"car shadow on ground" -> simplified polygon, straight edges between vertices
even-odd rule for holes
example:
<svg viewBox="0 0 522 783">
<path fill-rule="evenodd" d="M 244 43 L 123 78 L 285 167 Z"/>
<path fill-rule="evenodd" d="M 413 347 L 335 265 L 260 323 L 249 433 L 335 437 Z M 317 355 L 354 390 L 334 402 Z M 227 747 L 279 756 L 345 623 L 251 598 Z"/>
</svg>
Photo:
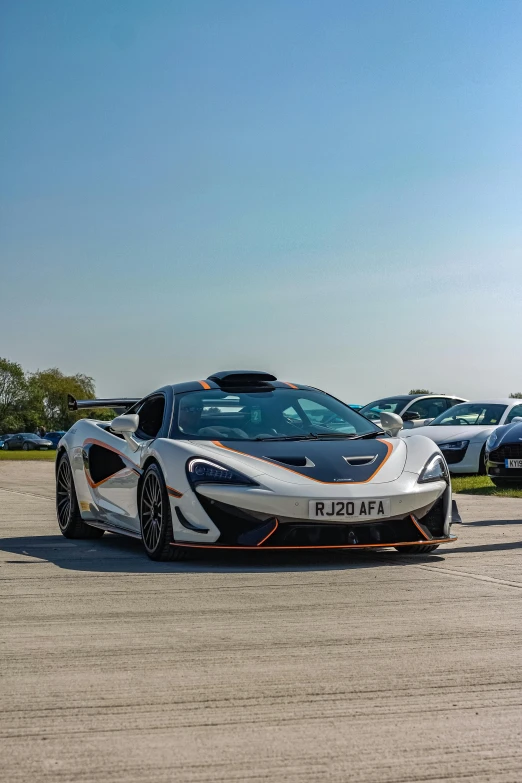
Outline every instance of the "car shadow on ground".
<svg viewBox="0 0 522 783">
<path fill-rule="evenodd" d="M 276 552 L 272 551 L 236 552 L 222 552 L 215 550 L 191 551 L 188 559 L 183 561 L 155 562 L 148 559 L 140 541 L 123 536 L 106 533 L 101 540 L 93 541 L 64 539 L 61 535 L 43 536 L 28 536 L 0 539 L 0 559 L 6 564 L 28 565 L 44 562 L 50 562 L 63 569 L 73 571 L 106 573 L 248 573 L 322 571 L 376 568 L 393 565 L 409 566 L 443 561 L 443 550 L 429 555 L 405 555 L 391 549 L 377 551 L 373 550 L 309 551 Z M 7 552 L 16 555 L 16 559 L 6 558 Z"/>
</svg>

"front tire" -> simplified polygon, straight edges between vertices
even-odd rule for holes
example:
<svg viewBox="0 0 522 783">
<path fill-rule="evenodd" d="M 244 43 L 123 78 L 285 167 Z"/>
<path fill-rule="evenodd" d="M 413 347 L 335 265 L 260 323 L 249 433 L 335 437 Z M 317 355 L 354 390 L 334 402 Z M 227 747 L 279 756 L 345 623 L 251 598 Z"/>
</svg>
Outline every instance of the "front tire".
<svg viewBox="0 0 522 783">
<path fill-rule="evenodd" d="M 58 522 L 62 536 L 72 539 L 97 539 L 104 535 L 104 530 L 87 525 L 82 519 L 78 504 L 70 462 L 67 454 L 63 454 L 58 464 L 56 482 L 56 505 Z"/>
<path fill-rule="evenodd" d="M 140 495 L 139 510 L 142 539 L 143 545 L 149 558 L 155 561 L 167 561 L 184 559 L 186 554 L 183 549 L 172 545 L 174 539 L 169 499 L 164 478 L 161 470 L 156 463 L 151 463 L 144 474 Z"/>
<path fill-rule="evenodd" d="M 440 545 L 409 545 L 405 546 L 395 547 L 396 551 L 408 554 L 426 554 L 431 552 L 437 549 Z"/>
</svg>

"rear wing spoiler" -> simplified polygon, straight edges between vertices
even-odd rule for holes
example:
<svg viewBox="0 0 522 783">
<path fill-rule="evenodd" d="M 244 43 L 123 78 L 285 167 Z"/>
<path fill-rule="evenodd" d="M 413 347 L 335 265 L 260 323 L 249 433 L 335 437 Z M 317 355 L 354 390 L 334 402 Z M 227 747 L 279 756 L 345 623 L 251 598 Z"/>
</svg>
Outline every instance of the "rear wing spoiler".
<svg viewBox="0 0 522 783">
<path fill-rule="evenodd" d="M 122 408 L 126 410 L 136 403 L 140 401 L 141 398 L 116 398 L 106 399 L 84 400 L 77 400 L 70 394 L 67 395 L 68 403 L 68 409 L 71 411 L 76 411 L 81 409 L 102 408 L 109 408 L 113 409 Z"/>
</svg>

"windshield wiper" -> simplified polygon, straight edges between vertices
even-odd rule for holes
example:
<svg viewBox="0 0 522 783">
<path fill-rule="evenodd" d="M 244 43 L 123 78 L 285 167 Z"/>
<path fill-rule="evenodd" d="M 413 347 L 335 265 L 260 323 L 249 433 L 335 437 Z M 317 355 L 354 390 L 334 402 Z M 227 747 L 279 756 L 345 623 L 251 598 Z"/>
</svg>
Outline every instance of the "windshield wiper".
<svg viewBox="0 0 522 783">
<path fill-rule="evenodd" d="M 352 439 L 365 439 L 374 438 L 387 434 L 383 431 L 378 431 L 376 432 L 371 432 L 360 435 L 348 436 Z"/>
<path fill-rule="evenodd" d="M 354 435 L 347 433 L 310 433 L 302 435 L 290 436 L 257 437 L 254 439 L 261 441 L 290 441 L 309 440 L 332 439 L 360 439 L 373 438 L 385 434 L 384 431 L 379 431 L 375 432 L 371 432 L 358 435 Z"/>
</svg>

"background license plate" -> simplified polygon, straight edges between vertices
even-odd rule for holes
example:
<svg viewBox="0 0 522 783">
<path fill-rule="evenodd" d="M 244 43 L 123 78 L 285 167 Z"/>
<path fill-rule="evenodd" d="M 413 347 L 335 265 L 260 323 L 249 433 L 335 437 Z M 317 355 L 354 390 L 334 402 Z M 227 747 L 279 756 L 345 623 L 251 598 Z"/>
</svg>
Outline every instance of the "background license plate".
<svg viewBox="0 0 522 783">
<path fill-rule="evenodd" d="M 390 516 L 390 499 L 358 499 L 354 500 L 313 500 L 309 501 L 309 518 L 314 519 L 335 520 L 358 519 L 371 519 Z"/>
<path fill-rule="evenodd" d="M 505 459 L 505 467 L 508 468 L 522 469 L 522 459 Z"/>
</svg>

